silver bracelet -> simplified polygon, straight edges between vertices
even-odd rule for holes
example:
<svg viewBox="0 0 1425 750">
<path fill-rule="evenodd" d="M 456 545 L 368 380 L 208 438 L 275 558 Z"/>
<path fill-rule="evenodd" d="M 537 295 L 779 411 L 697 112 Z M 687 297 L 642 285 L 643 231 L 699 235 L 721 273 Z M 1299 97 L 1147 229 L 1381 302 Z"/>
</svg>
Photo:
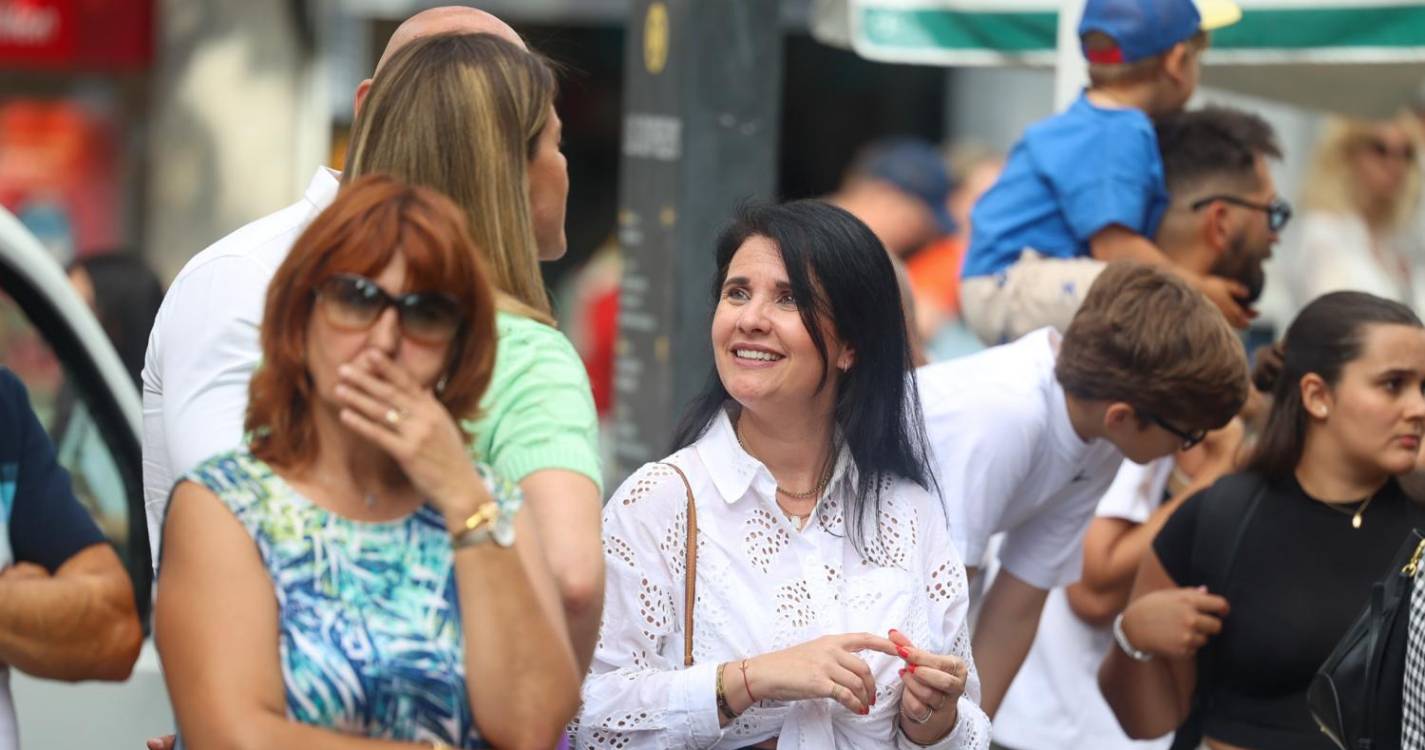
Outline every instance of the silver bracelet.
<svg viewBox="0 0 1425 750">
<path fill-rule="evenodd" d="M 1140 662 L 1147 662 L 1153 659 L 1152 654 L 1135 648 L 1129 641 L 1123 629 L 1124 613 L 1119 613 L 1115 618 L 1112 624 L 1112 632 L 1117 646 L 1127 655 L 1134 660 Z"/>
</svg>

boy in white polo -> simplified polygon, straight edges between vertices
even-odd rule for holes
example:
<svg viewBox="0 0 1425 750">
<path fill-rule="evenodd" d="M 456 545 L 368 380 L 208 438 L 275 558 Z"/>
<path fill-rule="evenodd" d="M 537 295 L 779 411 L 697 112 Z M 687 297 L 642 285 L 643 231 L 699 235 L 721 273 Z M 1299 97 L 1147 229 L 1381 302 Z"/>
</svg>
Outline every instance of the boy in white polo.
<svg viewBox="0 0 1425 750">
<path fill-rule="evenodd" d="M 934 466 L 953 538 L 973 575 L 984 564 L 990 537 L 1003 532 L 999 573 L 982 598 L 973 641 L 973 653 L 983 681 L 982 706 L 992 717 L 1033 641 L 1047 591 L 1079 579 L 1082 536 L 1098 502 L 1111 483 L 1124 456 L 1140 464 L 1172 453 L 1228 422 L 1242 406 L 1247 392 L 1247 364 L 1240 344 L 1217 308 L 1179 278 L 1152 266 L 1114 262 L 1099 275 L 1063 337 L 1046 328 L 970 357 L 921 368 L 918 377 Z"/>
</svg>

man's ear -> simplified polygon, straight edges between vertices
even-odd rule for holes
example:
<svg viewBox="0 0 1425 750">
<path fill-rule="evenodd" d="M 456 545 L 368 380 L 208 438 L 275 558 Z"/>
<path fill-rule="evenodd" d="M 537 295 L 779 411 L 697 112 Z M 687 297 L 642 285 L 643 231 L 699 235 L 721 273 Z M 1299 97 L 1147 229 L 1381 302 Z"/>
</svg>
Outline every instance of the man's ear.
<svg viewBox="0 0 1425 750">
<path fill-rule="evenodd" d="M 1204 238 L 1214 253 L 1214 257 L 1219 257 L 1226 253 L 1230 247 L 1231 243 L 1232 230 L 1230 224 L 1230 213 L 1226 205 L 1220 201 L 1214 201 L 1203 209 L 1203 222 L 1202 229 Z"/>
<path fill-rule="evenodd" d="M 1132 426 L 1136 428 L 1137 414 L 1135 409 L 1126 402 L 1113 402 L 1104 411 L 1103 424 L 1106 431 L 1123 428 L 1125 426 Z"/>
<path fill-rule="evenodd" d="M 353 104 L 353 114 L 359 116 L 361 108 L 365 99 L 369 92 L 372 84 L 372 79 L 367 78 L 356 87 Z"/>
</svg>

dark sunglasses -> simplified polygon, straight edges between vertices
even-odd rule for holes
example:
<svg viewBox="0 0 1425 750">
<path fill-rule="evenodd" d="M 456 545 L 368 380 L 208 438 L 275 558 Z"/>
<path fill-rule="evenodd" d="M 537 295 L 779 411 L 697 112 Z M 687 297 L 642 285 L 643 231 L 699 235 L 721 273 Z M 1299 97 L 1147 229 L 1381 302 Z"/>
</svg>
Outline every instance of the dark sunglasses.
<svg viewBox="0 0 1425 750">
<path fill-rule="evenodd" d="M 460 330 L 464 318 L 460 303 L 451 295 L 435 292 L 416 292 L 395 296 L 389 294 L 371 279 L 355 274 L 339 274 L 326 279 L 317 286 L 315 295 L 328 322 L 336 327 L 351 330 L 363 330 L 372 326 L 388 307 L 396 307 L 402 334 L 418 343 L 443 344 L 452 340 Z"/>
<path fill-rule="evenodd" d="M 1191 432 L 1185 431 L 1169 423 L 1156 415 L 1148 414 L 1147 418 L 1159 427 L 1182 440 L 1181 450 L 1186 451 L 1201 443 L 1209 432 L 1204 429 Z"/>
<path fill-rule="evenodd" d="M 1397 148 L 1393 148 L 1384 140 L 1377 138 L 1371 138 L 1364 143 L 1370 149 L 1372 153 L 1381 158 L 1392 158 L 1409 163 L 1415 162 L 1416 153 L 1413 145 L 1406 143 Z"/>
<path fill-rule="evenodd" d="M 1201 198 L 1190 205 L 1191 210 L 1197 211 L 1214 202 L 1218 201 L 1263 212 L 1267 214 L 1268 228 L 1274 233 L 1279 232 L 1284 228 L 1292 217 L 1293 211 L 1290 203 L 1279 197 L 1275 198 L 1269 203 L 1264 205 L 1235 196 L 1223 194 L 1218 194 Z"/>
</svg>

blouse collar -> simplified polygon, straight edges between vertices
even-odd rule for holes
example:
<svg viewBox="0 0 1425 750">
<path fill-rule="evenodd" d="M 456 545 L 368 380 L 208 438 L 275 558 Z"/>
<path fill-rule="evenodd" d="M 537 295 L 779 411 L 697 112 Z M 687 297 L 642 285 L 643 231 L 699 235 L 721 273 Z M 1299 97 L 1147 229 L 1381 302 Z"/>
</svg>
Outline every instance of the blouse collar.
<svg viewBox="0 0 1425 750">
<path fill-rule="evenodd" d="M 730 401 L 713 419 L 704 433 L 693 445 L 719 494 L 727 504 L 737 503 L 755 485 L 761 494 L 773 497 L 776 490 L 775 479 L 763 463 L 743 449 L 737 438 L 731 415 L 739 407 Z M 823 496 L 832 493 L 842 481 L 856 482 L 856 472 L 848 449 L 838 430 L 837 436 L 838 454 L 831 477 L 823 491 Z"/>
</svg>

